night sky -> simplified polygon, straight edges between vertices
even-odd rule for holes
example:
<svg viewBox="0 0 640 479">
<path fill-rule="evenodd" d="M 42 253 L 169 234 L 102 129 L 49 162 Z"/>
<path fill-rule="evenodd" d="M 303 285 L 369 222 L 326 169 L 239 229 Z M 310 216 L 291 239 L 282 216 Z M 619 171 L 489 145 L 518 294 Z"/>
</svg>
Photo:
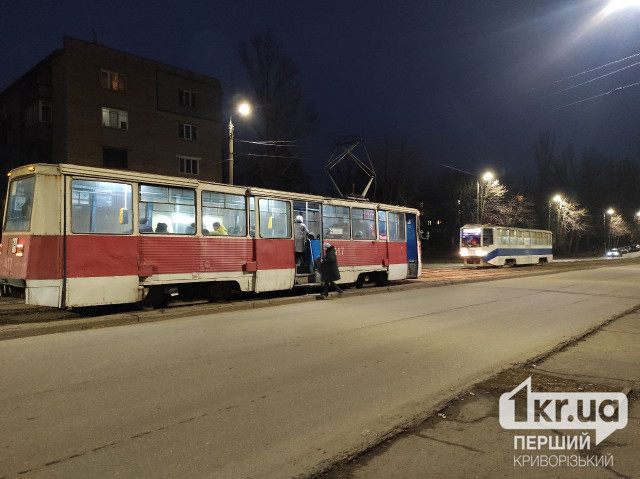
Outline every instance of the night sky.
<svg viewBox="0 0 640 479">
<path fill-rule="evenodd" d="M 640 8 L 631 8 L 604 16 L 600 13 L 608 2 L 604 0 L 386 1 L 334 2 L 266 1 L 192 2 L 71 1 L 26 1 L 0 2 L 0 91 L 61 44 L 64 35 L 92 41 L 95 28 L 100 44 L 219 78 L 222 82 L 225 108 L 229 108 L 231 87 L 243 84 L 243 73 L 238 60 L 238 44 L 255 32 L 270 28 L 280 37 L 288 55 L 298 61 L 306 97 L 318 110 L 317 130 L 306 146 L 305 157 L 315 159 L 316 168 L 326 163 L 334 148 L 333 141 L 342 134 L 363 135 L 370 146 L 386 137 L 404 138 L 421 148 L 424 158 L 477 173 L 489 167 L 522 175 L 534 175 L 533 143 L 540 132 L 552 132 L 560 148 L 572 141 L 578 151 L 592 145 L 607 154 L 640 158 L 640 85 L 561 109 L 552 109 L 640 81 L 640 64 L 556 95 L 551 94 L 640 61 L 640 55 L 550 86 L 552 82 L 640 53 Z M 236 135 L 243 138 L 243 126 L 237 125 Z"/>
</svg>

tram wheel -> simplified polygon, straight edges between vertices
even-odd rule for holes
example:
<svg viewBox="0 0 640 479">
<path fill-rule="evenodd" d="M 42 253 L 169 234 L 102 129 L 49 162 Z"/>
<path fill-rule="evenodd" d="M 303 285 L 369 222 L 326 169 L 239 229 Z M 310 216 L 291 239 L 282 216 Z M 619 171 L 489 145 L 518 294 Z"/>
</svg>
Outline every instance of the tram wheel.
<svg viewBox="0 0 640 479">
<path fill-rule="evenodd" d="M 369 276 L 366 274 L 363 274 L 359 275 L 355 283 L 355 287 L 360 290 L 369 279 Z"/>
<path fill-rule="evenodd" d="M 143 307 L 147 307 L 155 309 L 163 308 L 167 306 L 169 301 L 169 297 L 166 293 L 164 286 L 151 286 L 147 295 L 141 303 Z"/>
</svg>

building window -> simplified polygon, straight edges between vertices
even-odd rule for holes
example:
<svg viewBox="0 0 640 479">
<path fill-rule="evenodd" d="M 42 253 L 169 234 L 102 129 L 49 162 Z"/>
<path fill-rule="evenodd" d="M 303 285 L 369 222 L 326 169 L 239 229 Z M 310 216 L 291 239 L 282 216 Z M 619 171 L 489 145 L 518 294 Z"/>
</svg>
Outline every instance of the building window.
<svg viewBox="0 0 640 479">
<path fill-rule="evenodd" d="M 107 168 L 126 169 L 128 168 L 128 151 L 125 149 L 111 148 L 103 147 L 103 166 Z"/>
<path fill-rule="evenodd" d="M 128 130 L 128 112 L 120 110 L 110 108 L 102 107 L 102 125 L 106 127 Z"/>
<path fill-rule="evenodd" d="M 179 138 L 187 139 L 192 140 L 197 140 L 197 128 L 195 125 L 185 124 L 179 124 Z"/>
<path fill-rule="evenodd" d="M 126 75 L 124 74 L 102 69 L 101 72 L 101 83 L 102 87 L 109 90 L 118 91 L 126 91 Z"/>
<path fill-rule="evenodd" d="M 197 93 L 192 91 L 185 90 L 179 89 L 179 103 L 184 106 L 191 107 L 197 107 Z"/>
<path fill-rule="evenodd" d="M 182 174 L 186 174 L 199 175 L 199 164 L 200 158 L 178 157 L 179 161 L 179 172 Z"/>
<path fill-rule="evenodd" d="M 25 121 L 27 127 L 34 125 L 38 123 L 51 123 L 52 119 L 52 106 L 51 102 L 45 101 L 39 101 L 35 102 L 28 107 L 25 113 Z"/>
</svg>

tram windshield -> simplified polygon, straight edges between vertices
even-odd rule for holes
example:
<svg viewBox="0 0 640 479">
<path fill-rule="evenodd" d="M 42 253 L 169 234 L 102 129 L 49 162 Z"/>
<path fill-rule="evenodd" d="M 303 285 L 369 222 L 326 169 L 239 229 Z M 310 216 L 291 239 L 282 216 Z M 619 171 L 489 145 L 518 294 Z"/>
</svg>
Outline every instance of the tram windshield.
<svg viewBox="0 0 640 479">
<path fill-rule="evenodd" d="M 463 228 L 461 234 L 461 247 L 481 247 L 481 228 Z"/>
<path fill-rule="evenodd" d="M 4 231 L 28 231 L 30 227 L 34 193 L 35 181 L 35 176 L 25 178 L 12 180 L 9 187 L 9 195 L 4 226 Z"/>
</svg>

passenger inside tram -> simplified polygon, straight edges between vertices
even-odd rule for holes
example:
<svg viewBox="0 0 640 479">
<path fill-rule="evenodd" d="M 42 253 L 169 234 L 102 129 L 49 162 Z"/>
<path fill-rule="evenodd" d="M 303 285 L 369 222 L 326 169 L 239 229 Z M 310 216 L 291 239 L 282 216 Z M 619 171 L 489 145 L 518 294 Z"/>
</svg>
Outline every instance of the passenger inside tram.
<svg viewBox="0 0 640 479">
<path fill-rule="evenodd" d="M 214 222 L 213 225 L 213 230 L 212 235 L 228 235 L 227 228 L 219 222 Z"/>
</svg>

